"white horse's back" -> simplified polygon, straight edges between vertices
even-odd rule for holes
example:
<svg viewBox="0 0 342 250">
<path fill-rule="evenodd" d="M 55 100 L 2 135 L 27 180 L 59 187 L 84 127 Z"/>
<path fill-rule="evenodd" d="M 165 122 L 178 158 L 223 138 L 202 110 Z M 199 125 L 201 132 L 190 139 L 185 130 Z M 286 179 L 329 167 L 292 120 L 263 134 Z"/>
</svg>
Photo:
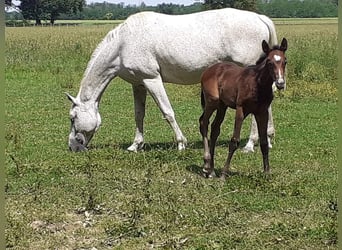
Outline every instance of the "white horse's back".
<svg viewBox="0 0 342 250">
<path fill-rule="evenodd" d="M 272 44 L 270 30 L 259 14 L 251 12 L 227 8 L 229 9 L 214 10 L 185 15 L 174 16 L 151 12 L 143 12 L 130 16 L 119 28 L 120 41 L 124 40 L 120 51 L 123 66 L 136 74 L 140 72 L 150 73 L 152 77 L 160 73 L 164 82 L 168 82 L 184 84 L 191 84 L 199 82 L 200 75 L 206 67 L 220 61 L 233 61 L 243 65 L 254 64 L 261 54 L 260 43 L 264 39 Z M 128 74 L 124 71 L 123 78 Z"/>
</svg>

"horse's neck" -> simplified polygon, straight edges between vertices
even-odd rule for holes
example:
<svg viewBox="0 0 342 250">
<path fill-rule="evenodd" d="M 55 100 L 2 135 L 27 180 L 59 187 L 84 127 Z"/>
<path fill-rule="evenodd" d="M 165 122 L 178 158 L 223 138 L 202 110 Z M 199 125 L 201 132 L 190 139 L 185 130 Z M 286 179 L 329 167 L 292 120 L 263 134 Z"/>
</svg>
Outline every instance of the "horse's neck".
<svg viewBox="0 0 342 250">
<path fill-rule="evenodd" d="M 103 40 L 94 51 L 85 71 L 85 73 L 81 82 L 81 86 L 79 92 L 79 97 L 81 101 L 85 102 L 90 101 L 99 102 L 103 93 L 110 82 L 117 74 L 119 67 L 119 61 L 117 44 L 114 38 L 117 38 L 113 35 L 111 31 Z M 110 35 L 110 39 L 108 38 Z"/>
<path fill-rule="evenodd" d="M 90 101 L 99 102 L 104 91 L 108 85 L 109 83 L 115 76 L 107 73 L 98 74 L 99 72 L 95 70 L 92 70 L 86 74 L 85 75 L 82 80 L 81 85 L 79 92 L 79 97 L 82 102 L 86 102 Z"/>
</svg>

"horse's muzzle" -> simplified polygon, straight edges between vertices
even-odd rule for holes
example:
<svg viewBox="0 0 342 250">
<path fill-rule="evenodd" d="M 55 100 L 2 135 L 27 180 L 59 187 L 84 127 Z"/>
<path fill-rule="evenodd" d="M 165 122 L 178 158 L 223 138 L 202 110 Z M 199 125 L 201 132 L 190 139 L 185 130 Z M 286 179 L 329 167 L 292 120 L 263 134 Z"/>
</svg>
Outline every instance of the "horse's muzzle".
<svg viewBox="0 0 342 250">
<path fill-rule="evenodd" d="M 85 151 L 87 150 L 86 144 L 86 140 L 83 134 L 79 133 L 77 133 L 76 136 L 69 135 L 69 150 L 74 152 Z"/>
<path fill-rule="evenodd" d="M 278 90 L 282 90 L 285 89 L 286 83 L 284 79 L 277 79 L 275 82 L 275 84 Z"/>
</svg>

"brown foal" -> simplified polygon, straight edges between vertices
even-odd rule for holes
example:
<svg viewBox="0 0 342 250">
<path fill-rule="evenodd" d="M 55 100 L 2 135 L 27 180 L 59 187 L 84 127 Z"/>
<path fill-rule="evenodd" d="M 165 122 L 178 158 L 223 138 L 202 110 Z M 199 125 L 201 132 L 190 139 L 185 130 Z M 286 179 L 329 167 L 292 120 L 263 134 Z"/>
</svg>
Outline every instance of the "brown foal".
<svg viewBox="0 0 342 250">
<path fill-rule="evenodd" d="M 238 148 L 240 140 L 240 133 L 243 120 L 250 114 L 254 114 L 257 124 L 263 161 L 264 172 L 268 173 L 270 170 L 268 154 L 267 128 L 268 118 L 268 109 L 273 99 L 272 85 L 275 84 L 278 89 L 283 89 L 285 85 L 285 71 L 286 61 L 285 52 L 287 49 L 287 41 L 284 37 L 280 46 L 276 45 L 271 49 L 266 41 L 262 41 L 262 48 L 264 53 L 254 66 L 242 67 L 232 63 L 226 62 L 218 63 L 210 67 L 203 72 L 201 80 L 201 101 L 203 109 L 203 113 L 199 119 L 200 125 L 200 131 L 203 137 L 204 151 L 204 160 L 203 173 L 205 177 L 216 177 L 214 169 L 214 157 L 215 145 L 220 132 L 220 127 L 224 119 L 227 108 L 231 108 L 236 109 L 235 117 L 234 132 L 229 144 L 229 151 L 227 159 L 223 169 L 221 178 L 225 179 L 228 174 L 231 160 L 236 149 Z M 208 138 L 208 130 L 209 120 L 215 110 L 217 111 L 215 118 L 211 126 L 210 144 Z"/>
</svg>

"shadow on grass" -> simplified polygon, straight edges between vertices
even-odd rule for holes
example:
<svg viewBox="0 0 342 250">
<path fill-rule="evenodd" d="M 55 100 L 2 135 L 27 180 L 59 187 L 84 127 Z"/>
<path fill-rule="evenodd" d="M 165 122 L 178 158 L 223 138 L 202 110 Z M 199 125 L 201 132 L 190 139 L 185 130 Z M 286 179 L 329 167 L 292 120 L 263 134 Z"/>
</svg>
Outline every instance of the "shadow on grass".
<svg viewBox="0 0 342 250">
<path fill-rule="evenodd" d="M 206 179 L 210 179 L 212 178 L 208 178 L 203 175 L 203 168 L 202 166 L 194 165 L 190 165 L 186 167 L 187 171 L 188 171 L 194 174 L 202 177 Z M 229 171 L 228 173 L 227 180 L 229 177 L 236 176 L 242 176 L 244 175 L 237 171 Z M 222 169 L 214 169 L 216 176 L 214 179 L 218 179 L 221 175 L 222 173 Z"/>
<path fill-rule="evenodd" d="M 147 152 L 155 150 L 161 151 L 168 150 L 177 150 L 177 143 L 175 142 L 154 142 L 150 143 L 145 143 L 143 150 Z M 132 144 L 130 143 L 124 142 L 126 143 L 112 144 L 98 144 L 94 145 L 94 144 L 89 145 L 88 149 L 91 150 L 96 150 L 112 148 L 118 148 L 122 150 L 127 150 L 127 148 Z M 198 140 L 196 141 L 190 142 L 186 145 L 186 149 L 193 149 L 197 150 L 199 149 L 203 149 L 203 142 Z M 228 149 L 229 140 L 218 140 L 216 143 L 216 147 L 220 146 L 221 147 L 227 147 L 227 151 Z M 249 139 L 242 139 L 239 148 L 243 148 L 246 144 L 248 140 Z"/>
</svg>

